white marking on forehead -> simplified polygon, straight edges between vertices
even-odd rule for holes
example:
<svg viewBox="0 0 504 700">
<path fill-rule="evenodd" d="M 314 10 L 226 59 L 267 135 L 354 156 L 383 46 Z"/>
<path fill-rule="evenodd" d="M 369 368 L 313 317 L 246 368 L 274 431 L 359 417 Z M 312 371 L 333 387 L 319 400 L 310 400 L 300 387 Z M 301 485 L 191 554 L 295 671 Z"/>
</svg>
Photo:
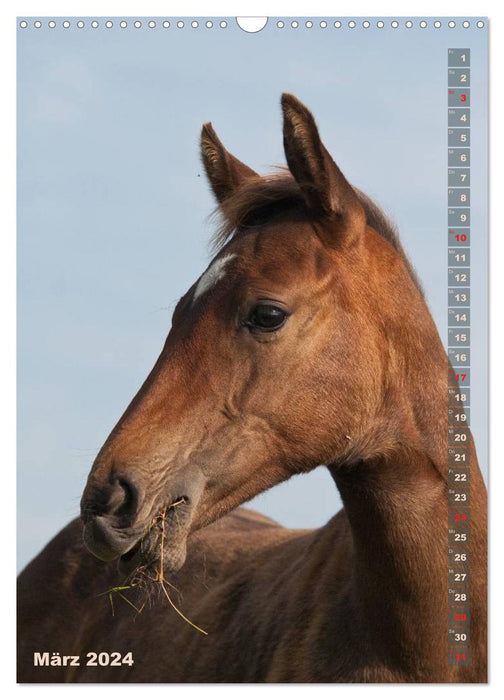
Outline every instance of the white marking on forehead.
<svg viewBox="0 0 504 700">
<path fill-rule="evenodd" d="M 200 278 L 196 287 L 193 298 L 193 303 L 202 295 L 217 283 L 221 279 L 225 276 L 225 268 L 230 260 L 237 256 L 234 254 L 230 254 L 217 259 L 206 271 Z"/>
</svg>

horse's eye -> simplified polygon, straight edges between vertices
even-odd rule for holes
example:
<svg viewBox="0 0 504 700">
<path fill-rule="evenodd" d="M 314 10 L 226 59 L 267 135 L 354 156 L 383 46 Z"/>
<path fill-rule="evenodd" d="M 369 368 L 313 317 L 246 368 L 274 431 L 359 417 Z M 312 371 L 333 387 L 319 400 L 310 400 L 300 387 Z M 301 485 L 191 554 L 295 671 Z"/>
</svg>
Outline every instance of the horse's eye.
<svg viewBox="0 0 504 700">
<path fill-rule="evenodd" d="M 284 309 L 269 303 L 257 303 L 250 311 L 244 323 L 250 330 L 267 331 L 274 331 L 283 326 L 289 314 Z"/>
</svg>

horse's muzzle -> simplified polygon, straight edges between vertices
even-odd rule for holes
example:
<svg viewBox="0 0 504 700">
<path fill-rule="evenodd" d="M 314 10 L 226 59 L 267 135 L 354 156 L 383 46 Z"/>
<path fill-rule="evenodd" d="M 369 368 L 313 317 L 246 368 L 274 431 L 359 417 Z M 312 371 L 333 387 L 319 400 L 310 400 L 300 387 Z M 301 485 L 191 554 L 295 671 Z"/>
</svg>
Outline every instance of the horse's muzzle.
<svg viewBox="0 0 504 700">
<path fill-rule="evenodd" d="M 105 561 L 116 559 L 133 547 L 142 533 L 134 524 L 137 516 L 140 493 L 139 489 L 130 478 L 116 476 L 103 485 L 91 478 L 86 486 L 81 503 L 81 517 L 84 523 L 84 542 L 92 554 Z"/>
<path fill-rule="evenodd" d="M 110 561 L 118 558 L 130 550 L 138 541 L 140 533 L 129 529 L 124 530 L 116 528 L 106 516 L 95 516 L 86 523 L 84 527 L 84 542 L 89 551 L 98 558 L 104 561 Z"/>
</svg>

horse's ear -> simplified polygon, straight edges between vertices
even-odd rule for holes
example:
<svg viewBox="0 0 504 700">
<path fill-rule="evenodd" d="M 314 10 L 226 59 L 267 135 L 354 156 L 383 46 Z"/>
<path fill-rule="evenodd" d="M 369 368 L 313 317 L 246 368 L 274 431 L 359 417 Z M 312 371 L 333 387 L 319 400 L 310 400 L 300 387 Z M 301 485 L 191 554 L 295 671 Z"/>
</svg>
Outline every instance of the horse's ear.
<svg viewBox="0 0 504 700">
<path fill-rule="evenodd" d="M 201 135 L 201 156 L 209 182 L 216 198 L 219 203 L 226 199 L 239 185 L 252 177 L 257 177 L 257 173 L 232 155 L 224 147 L 210 123 L 203 124 Z"/>
<path fill-rule="evenodd" d="M 285 93 L 281 96 L 284 119 L 283 133 L 285 154 L 290 171 L 299 185 L 308 207 L 321 216 L 338 220 L 347 226 L 341 227 L 350 230 L 349 223 L 354 232 L 365 227 L 365 213 L 355 192 L 337 166 L 321 141 L 315 121 L 310 111 L 295 96 Z"/>
</svg>

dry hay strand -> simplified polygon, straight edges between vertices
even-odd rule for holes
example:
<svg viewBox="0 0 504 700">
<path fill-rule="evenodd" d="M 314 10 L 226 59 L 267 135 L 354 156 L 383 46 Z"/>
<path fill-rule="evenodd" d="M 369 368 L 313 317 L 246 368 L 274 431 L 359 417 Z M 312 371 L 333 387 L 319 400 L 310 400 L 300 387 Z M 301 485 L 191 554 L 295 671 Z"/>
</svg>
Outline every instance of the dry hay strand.
<svg viewBox="0 0 504 700">
<path fill-rule="evenodd" d="M 159 567 L 154 577 L 149 577 L 150 581 L 159 585 L 164 595 L 175 612 L 188 624 L 201 634 L 207 636 L 208 632 L 203 629 L 190 620 L 174 603 L 166 587 L 168 587 L 180 594 L 177 588 L 164 577 L 164 558 L 165 530 L 166 514 L 168 510 L 175 509 L 178 505 L 182 504 L 186 501 L 182 498 L 160 512 L 153 520 L 152 527 L 156 526 L 160 531 L 160 546 Z M 139 608 L 124 595 L 123 591 L 135 589 L 141 589 L 143 586 L 142 572 L 138 572 L 137 577 L 132 580 L 131 584 L 112 587 L 103 593 L 98 595 L 108 595 L 113 617 L 115 614 L 113 598 L 115 594 L 118 596 L 135 610 L 138 616 L 144 609 L 146 604 L 145 600 Z"/>
</svg>

